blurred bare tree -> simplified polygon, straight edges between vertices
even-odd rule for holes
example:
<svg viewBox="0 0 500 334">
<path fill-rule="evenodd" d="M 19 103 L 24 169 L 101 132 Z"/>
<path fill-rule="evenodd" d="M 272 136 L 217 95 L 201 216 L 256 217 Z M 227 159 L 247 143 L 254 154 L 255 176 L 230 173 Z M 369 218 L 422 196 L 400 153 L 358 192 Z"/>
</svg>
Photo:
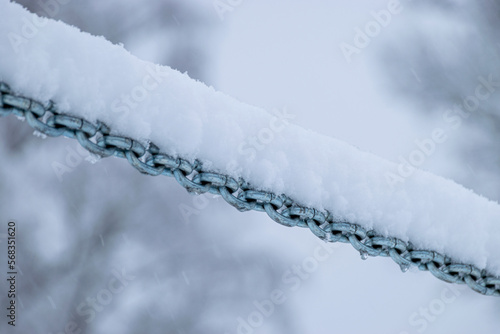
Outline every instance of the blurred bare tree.
<svg viewBox="0 0 500 334">
<path fill-rule="evenodd" d="M 384 68 L 389 74 L 390 89 L 428 115 L 440 118 L 443 126 L 453 125 L 453 131 L 448 131 L 449 135 L 453 134 L 457 159 L 455 169 L 449 170 L 455 180 L 494 200 L 500 201 L 500 91 L 500 0 L 472 1 L 449 0 L 436 2 L 427 0 L 407 3 L 406 13 L 411 12 L 412 20 L 405 22 L 406 28 L 397 37 L 387 44 L 383 54 Z M 482 84 L 480 77 L 491 83 L 482 89 L 489 96 L 484 99 L 475 97 L 477 86 Z M 448 116 L 448 124 L 442 120 Z"/>
<path fill-rule="evenodd" d="M 152 0 L 147 2 L 136 0 L 121 1 L 117 0 L 99 1 L 95 0 L 85 1 L 71 1 L 53 8 L 49 5 L 50 1 L 18 0 L 17 2 L 23 5 L 33 12 L 46 17 L 53 17 L 64 21 L 94 35 L 103 36 L 115 44 L 122 43 L 129 50 L 140 53 L 144 50 L 144 55 L 151 61 L 169 66 L 183 72 L 188 72 L 190 77 L 204 81 L 208 79 L 206 71 L 210 49 L 208 45 L 211 35 L 214 17 L 203 10 L 205 6 L 196 7 L 196 1 L 162 0 Z"/>
<path fill-rule="evenodd" d="M 75 142 L 58 138 L 41 141 L 27 125 L 10 116 L 0 121 L 0 154 L 3 162 L 0 166 L 0 220 L 18 219 L 19 240 L 17 248 L 20 277 L 18 284 L 20 309 L 18 313 L 21 333 L 223 333 L 237 328 L 237 316 L 245 317 L 253 308 L 253 299 L 268 298 L 271 290 L 279 286 L 283 264 L 260 251 L 235 254 L 227 250 L 228 236 L 210 237 L 195 223 L 203 220 L 203 216 L 192 216 L 188 225 L 178 207 L 191 201 L 191 197 L 171 180 L 142 176 L 122 161 L 107 158 L 93 166 L 85 162 L 86 156 L 78 151 Z M 55 17 L 97 35 L 102 35 L 114 42 L 132 46 L 136 49 L 150 48 L 152 60 L 169 65 L 202 80 L 207 80 L 206 67 L 208 63 L 207 39 L 210 32 L 210 18 L 190 2 L 168 0 L 142 1 L 92 1 L 73 1 L 61 6 Z M 275 309 L 274 316 L 266 320 L 279 332 L 294 333 L 294 327 L 285 305 Z M 53 168 L 55 161 L 68 165 L 69 160 L 74 166 L 59 179 Z M 32 11 L 49 17 L 37 1 L 19 0 Z M 1 321 L 0 332 L 7 333 L 6 323 Z"/>
</svg>

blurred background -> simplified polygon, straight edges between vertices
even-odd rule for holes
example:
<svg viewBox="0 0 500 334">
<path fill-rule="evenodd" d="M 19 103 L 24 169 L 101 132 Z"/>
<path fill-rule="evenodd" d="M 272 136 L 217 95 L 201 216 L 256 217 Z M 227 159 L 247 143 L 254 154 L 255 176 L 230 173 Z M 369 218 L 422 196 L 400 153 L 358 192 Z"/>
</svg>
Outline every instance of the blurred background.
<svg viewBox="0 0 500 334">
<path fill-rule="evenodd" d="M 0 333 L 316 333 L 498 333 L 500 305 L 498 298 L 485 297 L 460 286 L 452 288 L 426 273 L 411 271 L 405 274 L 389 259 L 370 258 L 364 262 L 351 246 L 323 244 L 306 230 L 284 228 L 260 213 L 240 213 L 212 195 L 190 196 L 173 179 L 142 176 L 120 159 L 104 159 L 94 164 L 73 139 L 39 139 L 27 125 L 11 117 L 0 120 L 0 221 L 16 220 L 18 228 L 19 300 L 17 331 L 0 322 Z M 175 68 L 244 102 L 266 108 L 285 108 L 296 116 L 294 123 L 339 139 L 393 161 L 404 159 L 438 128 L 444 131 L 448 140 L 439 144 L 420 167 L 451 179 L 497 202 L 500 198 L 499 155 L 500 120 L 498 87 L 493 82 L 489 96 L 464 112 L 464 102 L 470 106 L 482 79 L 500 83 L 500 1 L 431 0 L 287 1 L 181 0 L 72 1 L 47 8 L 49 1 L 17 1 L 31 11 L 63 21 L 122 45 L 137 57 Z M 0 242 L 5 245 L 6 234 L 0 234 Z"/>
</svg>

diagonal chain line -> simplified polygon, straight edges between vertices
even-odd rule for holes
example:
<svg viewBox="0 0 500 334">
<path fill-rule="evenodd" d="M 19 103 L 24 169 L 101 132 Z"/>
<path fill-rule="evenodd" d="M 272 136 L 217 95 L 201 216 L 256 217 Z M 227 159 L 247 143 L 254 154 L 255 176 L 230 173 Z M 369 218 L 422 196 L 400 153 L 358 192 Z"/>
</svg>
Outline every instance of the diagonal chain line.
<svg viewBox="0 0 500 334">
<path fill-rule="evenodd" d="M 284 194 L 278 195 L 256 189 L 242 179 L 237 180 L 227 175 L 203 170 L 199 161 L 191 162 L 162 153 L 154 143 L 149 142 L 146 146 L 135 140 L 127 137 L 112 135 L 109 127 L 99 121 L 93 124 L 81 118 L 59 113 L 54 103 L 50 102 L 46 104 L 13 93 L 7 84 L 0 82 L 0 117 L 14 115 L 25 119 L 32 128 L 48 136 L 56 137 L 61 135 L 78 140 L 79 144 L 92 153 L 102 157 L 114 156 L 126 159 L 135 168 L 142 173 L 154 176 L 163 175 L 172 177 L 189 192 L 200 194 L 208 192 L 221 196 L 226 202 L 242 212 L 252 210 L 266 212 L 271 219 L 280 224 L 290 227 L 298 226 L 308 228 L 319 238 L 328 242 L 350 243 L 361 255 L 362 259 L 378 256 L 389 257 L 400 266 L 404 273 L 414 265 L 421 270 L 430 272 L 439 279 L 450 283 L 465 284 L 475 291 L 483 295 L 500 296 L 500 278 L 469 264 L 455 262 L 445 255 L 429 250 L 415 249 L 411 243 L 396 238 L 380 236 L 373 230 L 367 230 L 357 224 L 343 221 L 338 221 L 328 212 L 301 206 Z"/>
</svg>

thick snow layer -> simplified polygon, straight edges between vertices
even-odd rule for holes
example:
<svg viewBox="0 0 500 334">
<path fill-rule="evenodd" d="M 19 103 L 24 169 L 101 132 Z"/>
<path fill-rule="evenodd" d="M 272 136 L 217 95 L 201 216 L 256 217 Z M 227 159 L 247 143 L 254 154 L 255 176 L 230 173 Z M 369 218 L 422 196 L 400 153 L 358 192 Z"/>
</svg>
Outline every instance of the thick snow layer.
<svg viewBox="0 0 500 334">
<path fill-rule="evenodd" d="M 411 241 L 416 247 L 435 250 L 500 275 L 500 206 L 453 182 L 417 169 L 409 177 L 401 177 L 397 165 L 335 139 L 317 134 L 292 123 L 293 116 L 285 110 L 271 112 L 239 102 L 168 67 L 154 65 L 137 59 L 121 46 L 113 45 L 101 37 L 95 37 L 60 22 L 40 19 L 16 4 L 0 0 L 0 80 L 9 84 L 18 93 L 44 101 L 54 100 L 62 112 L 80 116 L 92 121 L 99 119 L 110 125 L 115 132 L 140 140 L 152 139 L 164 152 L 190 159 L 199 158 L 209 169 L 244 178 L 259 188 L 288 195 L 303 204 L 329 210 L 336 216 L 388 235 Z M 401 182 L 387 182 L 389 173 Z"/>
</svg>

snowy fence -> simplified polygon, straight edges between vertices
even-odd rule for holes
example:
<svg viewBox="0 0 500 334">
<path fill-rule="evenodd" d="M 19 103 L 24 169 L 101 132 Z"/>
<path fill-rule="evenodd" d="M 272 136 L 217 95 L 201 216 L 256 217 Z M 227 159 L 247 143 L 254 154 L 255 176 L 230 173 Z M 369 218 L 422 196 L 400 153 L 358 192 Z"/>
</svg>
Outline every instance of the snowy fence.
<svg viewBox="0 0 500 334">
<path fill-rule="evenodd" d="M 0 82 L 0 116 L 14 115 L 27 121 L 30 126 L 40 133 L 53 137 L 64 136 L 77 139 L 80 145 L 92 153 L 102 157 L 113 156 L 126 159 L 135 168 L 142 173 L 154 176 L 163 175 L 172 177 L 189 192 L 200 194 L 208 192 L 222 196 L 226 202 L 241 211 L 254 210 L 264 212 L 276 222 L 288 227 L 300 227 L 309 228 L 317 237 L 328 242 L 350 243 L 361 255 L 362 260 L 372 256 L 391 257 L 400 267 L 403 272 L 416 265 L 420 270 L 429 271 L 437 278 L 450 283 L 466 284 L 476 292 L 486 295 L 500 296 L 500 278 L 474 266 L 455 262 L 449 257 L 434 251 L 415 249 L 411 243 L 395 238 L 382 236 L 373 230 L 368 230 L 359 225 L 345 221 L 337 221 L 329 212 L 301 206 L 284 194 L 279 195 L 269 192 L 258 190 L 241 178 L 237 180 L 227 175 L 203 170 L 202 164 L 197 161 L 193 163 L 160 152 L 158 146 L 151 142 L 146 146 L 131 138 L 110 134 L 110 128 L 101 122 L 91 123 L 82 118 L 61 114 L 52 102 L 45 104 L 13 93 L 7 84 Z"/>
</svg>

